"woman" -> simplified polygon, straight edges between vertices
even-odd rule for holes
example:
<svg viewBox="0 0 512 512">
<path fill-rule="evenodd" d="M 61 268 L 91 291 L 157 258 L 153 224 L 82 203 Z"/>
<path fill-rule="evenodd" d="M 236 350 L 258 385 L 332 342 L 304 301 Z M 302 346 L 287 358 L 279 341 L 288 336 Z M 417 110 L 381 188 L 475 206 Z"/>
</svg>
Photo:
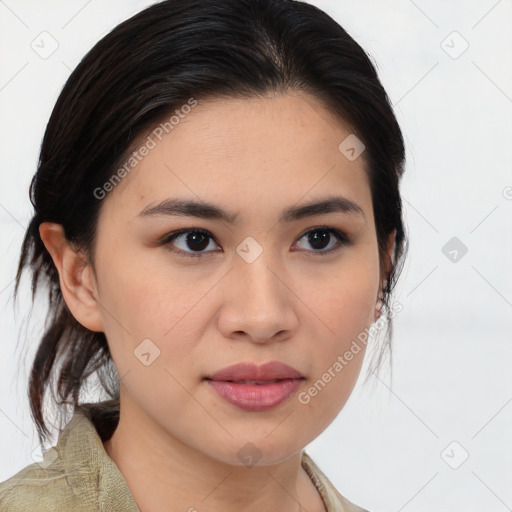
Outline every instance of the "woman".
<svg viewBox="0 0 512 512">
<path fill-rule="evenodd" d="M 290 0 L 174 0 L 157 3 L 116 27 L 87 54 L 64 86 L 47 127 L 30 193 L 35 210 L 22 247 L 15 291 L 25 268 L 32 270 L 34 293 L 40 283 L 49 285 L 49 322 L 36 355 L 29 382 L 30 406 L 42 446 L 50 438 L 43 413 L 44 394 L 51 389 L 57 407 L 72 404 L 74 415 L 40 463 L 30 465 L 0 485 L 0 510 L 156 511 L 195 510 L 363 511 L 340 494 L 303 449 L 323 432 L 346 404 L 359 375 L 365 352 L 367 329 L 387 311 L 406 248 L 399 188 L 404 162 L 404 142 L 387 96 L 365 51 L 328 15 L 307 3 Z M 98 378 L 108 398 L 96 404 L 79 401 L 91 375 Z M 388 321 L 388 336 L 375 366 L 379 363 L 392 335 Z"/>
</svg>

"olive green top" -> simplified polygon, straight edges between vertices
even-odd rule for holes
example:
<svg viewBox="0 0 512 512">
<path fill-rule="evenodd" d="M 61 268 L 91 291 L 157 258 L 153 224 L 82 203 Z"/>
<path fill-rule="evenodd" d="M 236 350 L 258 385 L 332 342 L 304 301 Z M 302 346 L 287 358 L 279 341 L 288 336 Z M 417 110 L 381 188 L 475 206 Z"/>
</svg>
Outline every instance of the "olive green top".
<svg viewBox="0 0 512 512">
<path fill-rule="evenodd" d="M 105 427 L 97 424 L 95 418 L 89 416 L 79 409 L 75 409 L 72 419 L 60 433 L 56 446 L 46 451 L 42 461 L 29 465 L 7 480 L 0 484 L 0 512 L 6 512 L 140 512 L 124 478 L 118 467 L 105 450 L 103 444 Z M 322 497 L 327 512 L 369 512 L 349 502 L 340 494 L 304 450 L 301 463 Z"/>
</svg>

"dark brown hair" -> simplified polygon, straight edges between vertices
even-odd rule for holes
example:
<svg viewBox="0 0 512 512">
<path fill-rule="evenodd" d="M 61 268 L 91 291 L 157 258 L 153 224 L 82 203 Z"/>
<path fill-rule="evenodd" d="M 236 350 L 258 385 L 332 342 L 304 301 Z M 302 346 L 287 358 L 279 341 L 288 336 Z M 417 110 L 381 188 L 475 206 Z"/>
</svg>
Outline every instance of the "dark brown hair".
<svg viewBox="0 0 512 512">
<path fill-rule="evenodd" d="M 41 280 L 47 285 L 49 303 L 47 322 L 34 359 L 29 380 L 29 398 L 31 411 L 42 444 L 49 436 L 42 410 L 46 392 L 50 388 L 55 405 L 80 407 L 80 393 L 87 378 L 95 374 L 109 400 L 97 407 L 86 403 L 88 413 L 101 415 L 105 424 L 114 428 L 119 410 L 119 380 L 104 333 L 90 331 L 75 320 L 63 299 L 57 270 L 39 235 L 39 225 L 46 221 L 62 224 L 67 239 L 75 248 L 84 250 L 93 266 L 95 233 L 102 202 L 92 192 L 109 180 L 133 148 L 139 137 L 191 98 L 229 97 L 250 98 L 293 89 L 313 95 L 349 125 L 366 147 L 364 155 L 369 174 L 381 268 L 385 262 L 387 236 L 396 229 L 396 242 L 392 266 L 382 289 L 384 308 L 389 310 L 391 294 L 401 269 L 407 246 L 399 187 L 405 159 L 403 138 L 388 97 L 367 54 L 342 27 L 323 11 L 305 2 L 292 0 L 167 0 L 153 5 L 118 25 L 89 51 L 69 77 L 59 96 L 48 123 L 41 147 L 37 171 L 32 180 L 29 195 L 35 211 L 24 237 L 16 279 L 15 298 L 23 271 L 28 266 L 32 272 L 32 301 Z M 378 368 L 386 348 L 391 349 L 392 323 L 389 319 L 385 340 L 373 368 Z"/>
</svg>

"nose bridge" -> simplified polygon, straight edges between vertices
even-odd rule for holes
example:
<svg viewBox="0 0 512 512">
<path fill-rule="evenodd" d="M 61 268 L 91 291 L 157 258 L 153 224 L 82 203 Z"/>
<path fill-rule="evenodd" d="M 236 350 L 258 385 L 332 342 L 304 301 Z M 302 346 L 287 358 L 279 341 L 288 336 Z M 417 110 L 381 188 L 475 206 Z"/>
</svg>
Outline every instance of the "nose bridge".
<svg viewBox="0 0 512 512">
<path fill-rule="evenodd" d="M 278 307 L 283 296 L 281 287 L 283 286 L 280 279 L 276 275 L 275 268 L 279 265 L 272 256 L 270 249 L 267 248 L 258 255 L 254 260 L 246 259 L 242 256 L 236 262 L 234 270 L 237 283 L 247 292 L 245 303 L 248 307 L 244 309 L 255 306 L 255 311 L 263 311 L 268 307 L 269 309 Z M 249 249 L 254 252 L 254 247 Z"/>
<path fill-rule="evenodd" d="M 225 300 L 229 302 L 230 320 L 224 327 L 230 326 L 232 332 L 244 332 L 250 336 L 253 341 L 265 342 L 281 331 L 293 329 L 295 324 L 294 315 L 287 302 L 286 287 L 278 276 L 279 263 L 272 255 L 271 248 L 256 247 L 253 241 L 248 241 L 248 245 L 237 248 L 237 253 L 241 248 L 243 252 L 234 259 L 234 267 L 232 271 L 230 290 L 226 290 Z M 260 254 L 255 254 L 256 249 Z"/>
</svg>

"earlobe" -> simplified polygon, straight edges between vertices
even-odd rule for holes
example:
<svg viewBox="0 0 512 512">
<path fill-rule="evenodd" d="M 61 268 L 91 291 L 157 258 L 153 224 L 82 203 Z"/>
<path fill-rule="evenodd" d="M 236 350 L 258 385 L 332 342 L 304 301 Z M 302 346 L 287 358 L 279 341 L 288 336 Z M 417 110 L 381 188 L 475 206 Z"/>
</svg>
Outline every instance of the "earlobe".
<svg viewBox="0 0 512 512">
<path fill-rule="evenodd" d="M 39 226 L 39 233 L 44 244 L 51 256 L 59 275 L 60 288 L 67 306 L 77 321 L 89 330 L 96 332 L 103 332 L 101 309 L 98 299 L 95 277 L 91 266 L 82 252 L 75 250 L 66 238 L 61 224 L 45 222 Z"/>
</svg>

